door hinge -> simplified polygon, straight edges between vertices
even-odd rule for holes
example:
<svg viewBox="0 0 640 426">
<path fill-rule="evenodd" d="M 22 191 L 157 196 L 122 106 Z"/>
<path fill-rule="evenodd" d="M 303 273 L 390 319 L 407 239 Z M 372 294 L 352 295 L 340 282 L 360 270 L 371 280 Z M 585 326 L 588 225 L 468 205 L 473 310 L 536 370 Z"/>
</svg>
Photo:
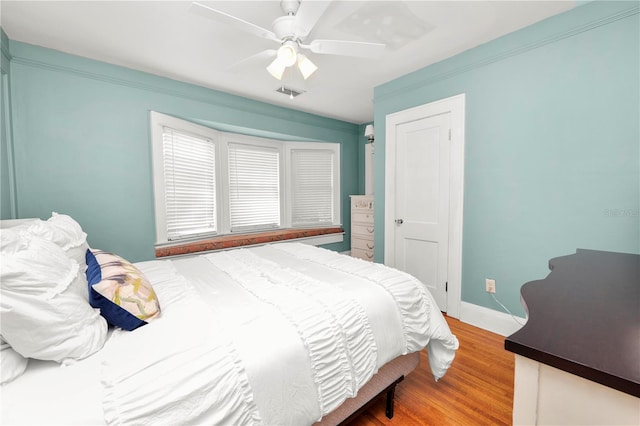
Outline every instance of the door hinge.
<svg viewBox="0 0 640 426">
<path fill-rule="evenodd" d="M 445 282 L 445 292 L 448 292 L 448 282 Z"/>
<path fill-rule="evenodd" d="M 451 141 L 452 135 L 452 129 L 449 129 L 449 141 Z"/>
</svg>

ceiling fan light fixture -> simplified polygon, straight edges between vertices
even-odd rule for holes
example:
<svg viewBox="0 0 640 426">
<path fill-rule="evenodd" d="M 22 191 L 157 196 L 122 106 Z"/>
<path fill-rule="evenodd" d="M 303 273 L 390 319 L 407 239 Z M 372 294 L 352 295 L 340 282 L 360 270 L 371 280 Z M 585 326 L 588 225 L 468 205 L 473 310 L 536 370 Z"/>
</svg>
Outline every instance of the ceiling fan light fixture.
<svg viewBox="0 0 640 426">
<path fill-rule="evenodd" d="M 225 23 L 245 32 L 280 44 L 278 51 L 270 49 L 252 57 L 273 57 L 274 52 L 277 58 L 266 67 L 271 75 L 278 80 L 282 80 L 287 68 L 297 64 L 299 70 L 305 80 L 315 73 L 317 66 L 304 55 L 299 53 L 299 49 L 307 49 L 314 53 L 358 57 L 372 59 L 379 58 L 384 52 L 385 44 L 342 40 L 328 40 L 316 39 L 303 44 L 329 6 L 330 1 L 294 0 L 281 0 L 281 7 L 284 14 L 274 20 L 270 30 L 240 18 L 197 2 L 192 2 L 192 10 L 206 17 Z M 370 13 L 364 17 L 366 25 L 374 13 Z M 381 14 L 383 19 L 382 24 L 387 25 L 386 14 Z M 375 31 L 379 29 L 382 25 L 375 25 Z"/>
<path fill-rule="evenodd" d="M 277 60 L 286 67 L 293 65 L 296 61 L 297 55 L 296 43 L 292 41 L 286 41 L 277 51 Z"/>
<path fill-rule="evenodd" d="M 302 75 L 305 80 L 311 76 L 317 69 L 317 66 L 307 57 L 303 54 L 298 54 L 298 67 Z"/>
<path fill-rule="evenodd" d="M 283 64 L 282 64 L 278 57 L 272 61 L 272 62 L 266 69 L 273 77 L 279 80 L 281 80 L 283 75 L 286 68 L 287 67 Z"/>
</svg>

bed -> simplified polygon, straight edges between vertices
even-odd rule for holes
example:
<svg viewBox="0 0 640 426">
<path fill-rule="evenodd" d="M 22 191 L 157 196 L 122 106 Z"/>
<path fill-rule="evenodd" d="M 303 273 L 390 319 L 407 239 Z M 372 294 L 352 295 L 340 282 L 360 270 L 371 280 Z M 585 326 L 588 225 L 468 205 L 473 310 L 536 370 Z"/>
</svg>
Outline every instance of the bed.
<svg viewBox="0 0 640 426">
<path fill-rule="evenodd" d="M 420 351 L 426 348 L 434 380 L 441 378 L 452 363 L 458 343 L 425 286 L 408 274 L 380 265 L 301 243 L 285 243 L 130 264 L 116 255 L 87 247 L 86 234 L 70 216 L 54 214 L 50 219 L 2 223 L 2 243 L 0 331 L 2 342 L 1 424 L 249 424 L 284 425 L 337 424 L 357 411 L 364 403 L 381 392 L 388 391 L 417 365 Z M 130 294 L 110 306 L 94 304 L 94 293 L 107 304 L 112 303 L 103 287 L 117 278 L 119 288 L 127 284 L 121 278 L 130 273 L 144 297 L 126 306 Z M 134 321 L 132 327 L 111 315 L 111 307 Z M 110 276 L 108 268 L 116 263 L 127 272 Z M 53 262 L 67 265 L 50 278 Z"/>
</svg>

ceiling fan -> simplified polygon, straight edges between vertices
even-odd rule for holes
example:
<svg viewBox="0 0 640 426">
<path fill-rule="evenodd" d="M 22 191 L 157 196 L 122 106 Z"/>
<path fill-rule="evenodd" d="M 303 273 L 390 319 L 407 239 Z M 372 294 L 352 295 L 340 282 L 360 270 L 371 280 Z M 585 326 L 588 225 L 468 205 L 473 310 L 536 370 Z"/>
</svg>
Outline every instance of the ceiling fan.
<svg viewBox="0 0 640 426">
<path fill-rule="evenodd" d="M 360 57 L 365 58 L 377 58 L 382 54 L 386 44 L 340 40 L 330 40 L 316 39 L 305 44 L 308 36 L 329 5 L 331 1 L 318 1 L 282 0 L 280 4 L 284 14 L 273 21 L 271 31 L 250 22 L 198 2 L 193 2 L 190 10 L 201 15 L 225 23 L 245 32 L 270 40 L 280 44 L 280 48 L 266 50 L 255 55 L 250 58 L 274 58 L 267 68 L 270 74 L 280 81 L 286 69 L 296 64 L 305 80 L 316 71 L 318 67 L 300 50 L 308 50 L 317 54 L 327 54 Z"/>
</svg>

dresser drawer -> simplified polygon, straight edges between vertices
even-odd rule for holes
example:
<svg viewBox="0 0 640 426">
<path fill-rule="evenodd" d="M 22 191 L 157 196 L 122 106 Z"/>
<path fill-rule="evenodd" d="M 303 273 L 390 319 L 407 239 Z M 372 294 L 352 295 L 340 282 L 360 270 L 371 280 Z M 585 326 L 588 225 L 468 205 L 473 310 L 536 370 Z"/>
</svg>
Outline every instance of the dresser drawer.
<svg viewBox="0 0 640 426">
<path fill-rule="evenodd" d="M 374 243 L 372 238 L 368 238 L 352 237 L 351 243 L 351 247 L 357 249 L 368 251 L 373 251 L 374 247 Z"/>
<path fill-rule="evenodd" d="M 369 211 L 362 212 L 356 210 L 352 212 L 352 221 L 355 222 L 362 222 L 373 225 L 373 223 L 374 217 L 372 212 L 367 212 Z"/>
<path fill-rule="evenodd" d="M 352 210 L 355 209 L 365 209 L 369 210 L 373 212 L 374 206 L 374 204 L 373 199 L 366 197 L 352 197 L 351 202 L 351 206 Z"/>
<path fill-rule="evenodd" d="M 373 195 L 355 195 L 351 197 L 351 256 L 369 261 L 373 261 L 374 257 L 374 200 Z"/>
<path fill-rule="evenodd" d="M 374 232 L 374 229 L 373 224 L 370 225 L 354 223 L 352 225 L 352 233 L 354 234 L 367 235 L 373 236 Z"/>
<path fill-rule="evenodd" d="M 365 250 L 354 248 L 352 248 L 351 252 L 351 256 L 369 261 L 373 261 L 373 257 L 374 257 L 373 251 L 369 250 Z"/>
</svg>

